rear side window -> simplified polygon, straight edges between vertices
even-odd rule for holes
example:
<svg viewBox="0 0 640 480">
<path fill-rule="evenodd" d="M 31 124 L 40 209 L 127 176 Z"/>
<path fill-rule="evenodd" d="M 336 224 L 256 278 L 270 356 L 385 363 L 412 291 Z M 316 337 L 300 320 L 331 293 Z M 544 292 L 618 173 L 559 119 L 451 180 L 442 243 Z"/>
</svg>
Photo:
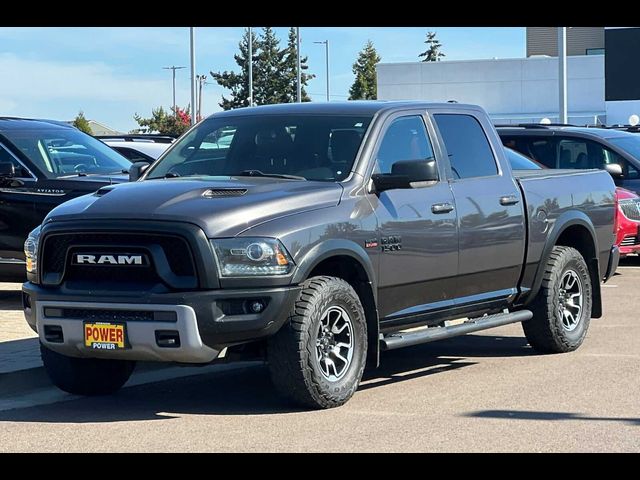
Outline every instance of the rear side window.
<svg viewBox="0 0 640 480">
<path fill-rule="evenodd" d="M 468 178 L 490 176 L 497 175 L 496 162 L 488 140 L 480 124 L 473 116 L 460 114 L 435 114 L 434 118 L 447 150 L 453 174 L 458 178 Z"/>
</svg>

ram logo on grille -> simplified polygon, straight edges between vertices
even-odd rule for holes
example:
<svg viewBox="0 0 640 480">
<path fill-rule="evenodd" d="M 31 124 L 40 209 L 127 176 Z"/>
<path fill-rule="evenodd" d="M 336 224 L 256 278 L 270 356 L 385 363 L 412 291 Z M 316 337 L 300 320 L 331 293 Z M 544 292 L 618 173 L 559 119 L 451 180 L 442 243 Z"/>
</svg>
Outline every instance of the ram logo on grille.
<svg viewBox="0 0 640 480">
<path fill-rule="evenodd" d="M 147 259 L 145 255 L 137 254 L 90 254 L 82 253 L 82 254 L 74 254 L 72 263 L 76 265 L 105 265 L 109 266 L 113 265 L 128 266 L 143 266 L 148 264 Z"/>
</svg>

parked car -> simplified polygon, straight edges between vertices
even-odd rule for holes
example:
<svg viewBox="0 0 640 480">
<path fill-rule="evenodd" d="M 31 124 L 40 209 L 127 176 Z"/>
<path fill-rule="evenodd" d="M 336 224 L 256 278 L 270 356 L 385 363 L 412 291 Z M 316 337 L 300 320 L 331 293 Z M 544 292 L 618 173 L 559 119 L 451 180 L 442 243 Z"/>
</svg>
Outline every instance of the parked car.
<svg viewBox="0 0 640 480">
<path fill-rule="evenodd" d="M 534 124 L 524 124 L 517 126 L 501 126 L 496 129 L 504 145 L 522 153 L 550 168 L 571 169 L 586 169 L 595 168 L 607 170 L 613 178 L 616 185 L 640 194 L 640 135 L 614 129 Z"/>
<path fill-rule="evenodd" d="M 512 170 L 537 170 L 547 168 L 541 164 L 517 151 L 507 147 L 504 147 L 507 159 L 511 166 Z"/>
<path fill-rule="evenodd" d="M 618 209 L 616 217 L 616 238 L 615 243 L 619 246 L 621 257 L 624 257 L 630 254 L 638 254 L 640 251 L 640 236 L 639 232 L 640 220 L 640 197 L 631 191 L 617 187 L 616 190 L 616 197 L 618 205 Z"/>
<path fill-rule="evenodd" d="M 26 280 L 23 246 L 29 232 L 43 221 L 46 215 L 56 206 L 72 198 L 96 191 L 100 187 L 128 180 L 125 173 L 131 164 L 124 157 L 94 138 L 63 122 L 5 117 L 0 117 L 0 281 L 22 281 Z"/>
<path fill-rule="evenodd" d="M 44 366 L 53 383 L 67 392 L 95 395 L 114 392 L 126 382 L 139 360 L 206 364 L 220 357 L 239 358 L 266 354 L 274 386 L 287 398 L 306 407 L 327 408 L 344 404 L 357 390 L 365 365 L 377 367 L 381 352 L 522 321 L 528 342 L 540 353 L 565 352 L 577 349 L 584 340 L 591 319 L 602 316 L 600 284 L 614 273 L 620 253 L 614 242 L 615 186 L 605 171 L 512 170 L 486 111 L 473 105 L 364 101 L 273 105 L 220 112 L 197 124 L 134 182 L 106 187 L 57 207 L 26 240 L 29 281 L 22 286 L 26 322 L 38 333 Z M 228 148 L 209 148 L 222 130 L 233 133 Z M 131 168 L 131 179 L 137 179 L 144 167 Z"/>
<path fill-rule="evenodd" d="M 640 250 L 640 236 L 638 229 L 640 222 L 640 197 L 634 193 L 628 190 L 616 187 L 615 195 L 616 193 L 617 212 L 615 219 L 615 226 L 616 238 L 614 243 L 619 247 L 621 257 L 625 257 L 630 254 L 637 254 Z M 546 169 L 549 168 L 508 147 L 504 147 L 508 159 L 513 170 Z"/>
<path fill-rule="evenodd" d="M 117 151 L 122 155 L 133 163 L 141 161 L 151 163 L 157 159 L 170 145 L 176 139 L 170 136 L 141 134 L 128 134 L 118 136 L 114 135 L 104 136 L 95 136 L 99 139 Z"/>
</svg>

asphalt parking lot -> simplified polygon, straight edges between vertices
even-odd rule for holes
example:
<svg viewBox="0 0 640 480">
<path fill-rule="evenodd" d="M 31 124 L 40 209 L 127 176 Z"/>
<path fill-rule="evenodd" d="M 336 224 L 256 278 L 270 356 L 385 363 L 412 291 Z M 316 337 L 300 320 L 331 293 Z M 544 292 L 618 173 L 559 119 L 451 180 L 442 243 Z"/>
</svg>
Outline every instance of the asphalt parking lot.
<svg viewBox="0 0 640 480">
<path fill-rule="evenodd" d="M 18 291 L 11 284 L 0 291 L 0 322 L 4 332 L 0 342 L 0 389 L 0 451 L 77 451 L 81 452 L 204 451 L 212 452 L 299 451 L 328 452 L 375 451 L 405 452 L 440 451 L 488 452 L 493 451 L 589 451 L 640 452 L 640 326 L 637 313 L 640 260 L 625 261 L 603 290 L 605 317 L 592 321 L 586 341 L 578 351 L 562 355 L 538 355 L 529 348 L 518 324 L 470 335 L 382 354 L 382 368 L 367 374 L 354 398 L 343 407 L 325 411 L 292 410 L 275 396 L 264 365 L 257 363 L 187 368 L 144 365 L 119 394 L 100 398 L 81 398 L 61 393 L 49 385 L 35 354 L 37 343 L 29 329 L 15 320 L 21 317 Z M 7 361 L 24 357 L 24 368 L 12 372 Z"/>
</svg>

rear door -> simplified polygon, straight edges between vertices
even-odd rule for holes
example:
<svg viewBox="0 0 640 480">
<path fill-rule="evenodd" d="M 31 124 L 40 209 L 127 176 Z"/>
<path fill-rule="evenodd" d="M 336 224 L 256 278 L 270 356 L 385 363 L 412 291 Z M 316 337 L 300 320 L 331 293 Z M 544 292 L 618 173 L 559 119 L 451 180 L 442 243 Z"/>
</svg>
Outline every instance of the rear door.
<svg viewBox="0 0 640 480">
<path fill-rule="evenodd" d="M 496 152 L 487 136 L 492 135 L 493 145 L 502 145 L 485 117 L 474 110 L 433 110 L 435 124 L 443 142 L 451 167 L 452 179 L 450 183 L 458 215 L 459 245 L 459 263 L 456 294 L 456 303 L 460 305 L 504 298 L 515 295 L 523 262 L 526 236 L 523 203 L 520 191 L 507 164 L 503 151 Z"/>
</svg>

